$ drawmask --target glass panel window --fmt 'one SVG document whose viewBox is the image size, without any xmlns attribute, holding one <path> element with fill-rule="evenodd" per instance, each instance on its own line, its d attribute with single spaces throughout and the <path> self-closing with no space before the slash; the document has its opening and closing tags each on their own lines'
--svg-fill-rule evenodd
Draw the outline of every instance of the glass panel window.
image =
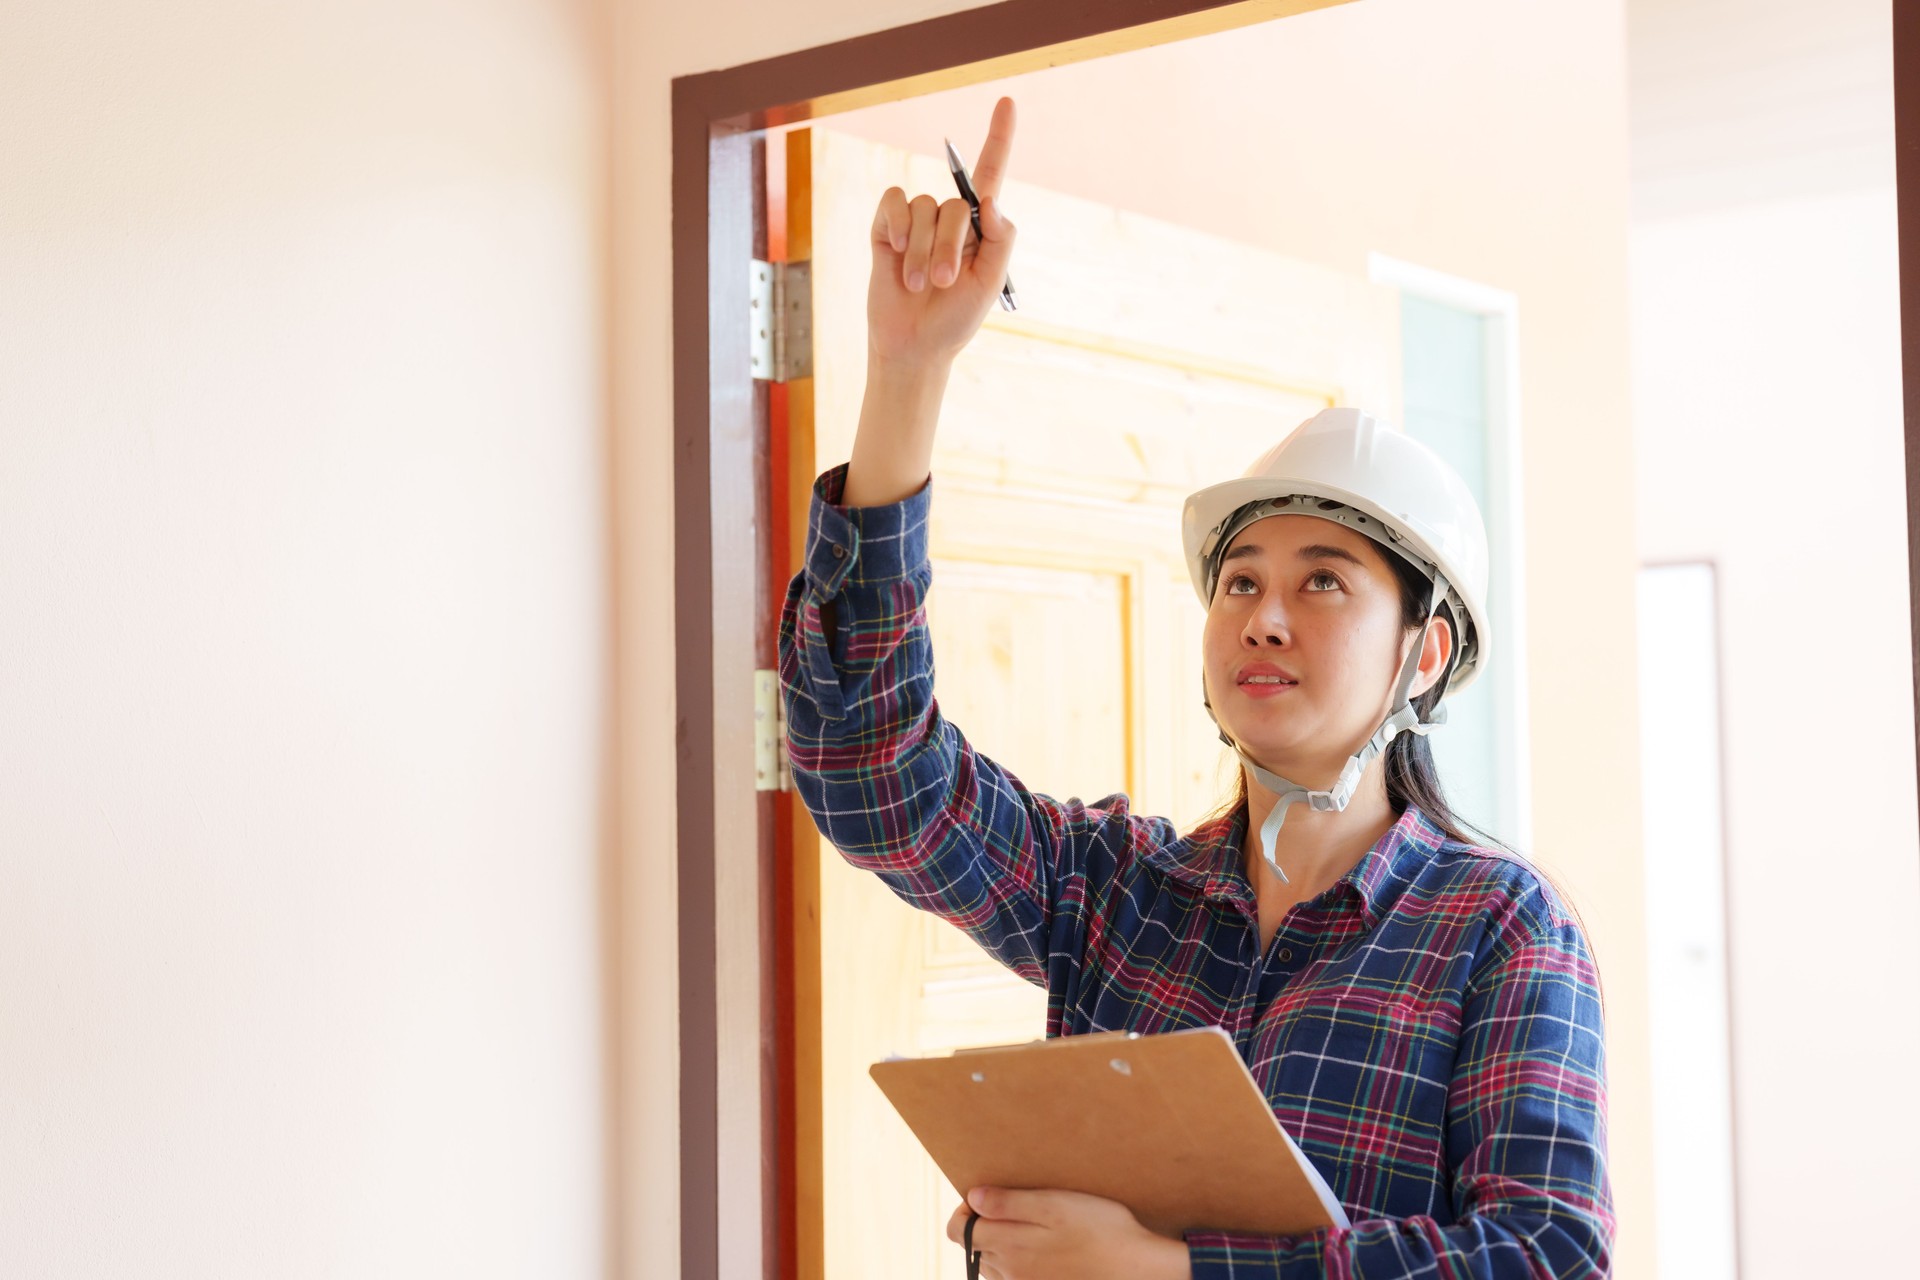
<svg viewBox="0 0 1920 1280">
<path fill-rule="evenodd" d="M 1402 294 L 1402 336 L 1404 427 L 1408 434 L 1435 449 L 1461 474 L 1490 524 L 1490 539 L 1494 538 L 1488 478 L 1488 320 L 1482 315 L 1409 294 Z M 1447 699 L 1448 724 L 1428 738 L 1445 794 L 1455 811 L 1468 823 L 1510 842 L 1520 833 L 1500 830 L 1504 787 L 1512 784 L 1498 769 L 1496 683 L 1485 674 L 1468 689 Z M 1488 609 L 1497 618 L 1502 607 L 1497 572 L 1489 590 Z M 1498 556 L 1501 543 L 1495 538 L 1490 549 Z"/>
</svg>

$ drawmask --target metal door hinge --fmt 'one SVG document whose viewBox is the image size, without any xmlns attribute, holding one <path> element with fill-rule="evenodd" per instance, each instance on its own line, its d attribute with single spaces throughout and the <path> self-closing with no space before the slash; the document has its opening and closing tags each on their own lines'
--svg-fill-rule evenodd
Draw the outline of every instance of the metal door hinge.
<svg viewBox="0 0 1920 1280">
<path fill-rule="evenodd" d="M 752 378 L 783 383 L 812 376 L 810 261 L 771 263 L 755 259 L 751 263 L 750 321 L 751 325 L 750 345 Z"/>
<path fill-rule="evenodd" d="M 774 670 L 755 670 L 756 791 L 792 791 L 791 773 L 786 748 L 786 726 L 777 675 Z"/>
</svg>

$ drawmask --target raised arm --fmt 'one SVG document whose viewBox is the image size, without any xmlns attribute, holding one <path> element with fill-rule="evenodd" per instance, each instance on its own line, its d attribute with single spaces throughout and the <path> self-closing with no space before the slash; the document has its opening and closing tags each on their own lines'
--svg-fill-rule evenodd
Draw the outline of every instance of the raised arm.
<svg viewBox="0 0 1920 1280">
<path fill-rule="evenodd" d="M 851 863 L 878 873 L 901 898 L 953 921 L 1022 976 L 1044 985 L 1050 955 L 1075 955 L 1072 914 L 1057 911 L 1079 869 L 1077 853 L 1100 822 L 1125 818 L 1124 796 L 1111 811 L 1040 795 L 972 747 L 936 706 L 925 599 L 931 580 L 927 543 L 930 463 L 939 407 L 953 361 L 996 303 L 1015 233 L 996 208 L 1013 129 L 1013 102 L 1001 99 L 975 175 L 985 243 L 974 243 L 965 200 L 907 199 L 897 186 L 883 195 L 873 221 L 867 389 L 851 461 L 821 474 L 814 488 L 802 571 L 790 582 L 780 621 L 780 670 L 795 788 L 823 833 Z"/>
</svg>

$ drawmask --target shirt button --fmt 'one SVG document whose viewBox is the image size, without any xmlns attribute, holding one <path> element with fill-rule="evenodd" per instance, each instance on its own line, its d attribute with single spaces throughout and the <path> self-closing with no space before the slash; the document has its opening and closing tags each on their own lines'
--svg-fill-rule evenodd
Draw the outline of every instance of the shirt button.
<svg viewBox="0 0 1920 1280">
<path fill-rule="evenodd" d="M 831 552 L 834 558 L 839 559 L 844 559 L 846 555 L 846 548 L 842 545 L 836 544 L 831 547 Z"/>
<path fill-rule="evenodd" d="M 1279 953 L 1279 957 L 1282 962 L 1290 962 L 1292 958 L 1292 953 L 1290 948 L 1282 947 Z"/>
</svg>

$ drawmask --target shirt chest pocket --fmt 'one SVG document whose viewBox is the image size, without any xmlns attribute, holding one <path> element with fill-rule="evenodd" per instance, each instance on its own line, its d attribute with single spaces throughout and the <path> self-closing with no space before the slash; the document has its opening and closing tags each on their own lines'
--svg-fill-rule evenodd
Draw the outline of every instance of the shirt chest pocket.
<svg viewBox="0 0 1920 1280">
<path fill-rule="evenodd" d="M 1289 1089 L 1305 1096 L 1308 1108 L 1326 1107 L 1359 1118 L 1393 1111 L 1405 1122 L 1423 1116 L 1442 1117 L 1458 1044 L 1459 1015 L 1457 1006 L 1443 997 L 1437 1001 L 1424 992 L 1399 990 L 1379 994 L 1348 990 L 1304 1002 L 1285 1016 L 1280 1037 L 1281 1066 Z"/>
</svg>

